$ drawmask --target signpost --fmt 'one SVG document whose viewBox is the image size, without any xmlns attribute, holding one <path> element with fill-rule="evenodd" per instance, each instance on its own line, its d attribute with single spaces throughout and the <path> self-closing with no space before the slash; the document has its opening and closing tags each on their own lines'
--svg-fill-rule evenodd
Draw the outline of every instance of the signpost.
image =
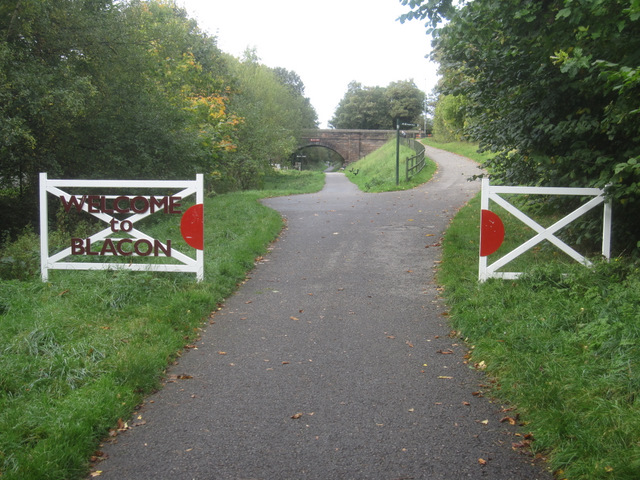
<svg viewBox="0 0 640 480">
<path fill-rule="evenodd" d="M 135 271 L 193 272 L 199 282 L 204 276 L 203 235 L 203 174 L 196 175 L 196 180 L 171 181 L 149 180 L 140 181 L 130 180 L 72 180 L 48 179 L 46 173 L 40 173 L 40 202 L 41 276 L 43 281 L 48 281 L 49 270 L 55 269 L 68 270 L 88 270 L 125 269 Z M 71 238 L 67 248 L 51 255 L 49 251 L 48 194 L 55 195 L 65 212 L 84 212 L 106 223 L 105 228 L 86 238 Z M 173 215 L 181 214 L 180 231 L 187 244 L 196 249 L 194 258 L 173 248 L 171 239 L 164 241 L 156 239 L 136 228 L 135 223 L 157 212 Z M 195 195 L 195 205 L 183 212 L 182 199 Z M 170 191 L 178 189 L 174 194 L 140 195 L 139 190 Z M 149 263 L 148 257 L 172 258 L 174 263 Z M 85 261 L 90 258 L 94 260 L 105 259 L 109 257 L 122 257 L 116 261 Z M 88 189 L 95 192 L 97 188 L 108 193 L 88 194 Z M 80 191 L 76 195 L 62 189 Z M 114 191 L 123 193 L 115 195 Z"/>
<path fill-rule="evenodd" d="M 397 119 L 396 124 L 397 135 L 396 148 L 396 185 L 400 184 L 399 183 L 399 164 L 400 136 L 400 126 L 409 126 L 416 127 L 416 124 L 408 123 L 401 123 L 399 119 Z"/>
</svg>

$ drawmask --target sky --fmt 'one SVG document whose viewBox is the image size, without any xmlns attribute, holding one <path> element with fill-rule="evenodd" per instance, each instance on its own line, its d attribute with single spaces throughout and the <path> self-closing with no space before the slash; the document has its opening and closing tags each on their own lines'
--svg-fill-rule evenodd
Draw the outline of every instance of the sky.
<svg viewBox="0 0 640 480">
<path fill-rule="evenodd" d="M 305 0 L 177 0 L 176 3 L 186 9 L 190 17 L 196 19 L 201 30 L 217 38 L 218 48 L 240 59 L 247 48 L 255 48 L 260 62 L 270 67 L 281 67 L 298 74 L 305 86 L 305 91 L 317 113 L 321 128 L 328 128 L 327 122 L 331 119 L 350 82 L 356 81 L 367 87 L 379 86 L 385 87 L 392 82 L 412 79 L 418 88 L 429 94 L 437 82 L 436 65 L 424 57 L 430 52 L 431 39 L 425 32 L 424 22 L 415 20 L 402 24 L 395 19 L 408 10 L 397 0 L 325 0 L 312 2 Z"/>
</svg>

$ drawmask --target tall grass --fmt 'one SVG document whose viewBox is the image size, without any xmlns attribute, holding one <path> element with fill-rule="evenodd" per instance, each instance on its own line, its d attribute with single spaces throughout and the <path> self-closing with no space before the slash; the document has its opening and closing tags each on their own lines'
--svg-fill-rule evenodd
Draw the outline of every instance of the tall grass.
<svg viewBox="0 0 640 480">
<path fill-rule="evenodd" d="M 619 258 L 607 263 L 598 261 L 592 270 L 563 259 L 564 254 L 556 255 L 554 247 L 537 249 L 521 260 L 518 269 L 527 272 L 519 280 L 511 281 L 493 279 L 481 284 L 477 281 L 480 205 L 477 197 L 459 212 L 446 233 L 443 245 L 443 262 L 437 279 L 444 287 L 444 296 L 449 306 L 452 326 L 468 343 L 471 354 L 468 364 L 484 370 L 494 383 L 486 382 L 484 395 L 498 397 L 514 406 L 525 431 L 533 434 L 533 453 L 546 456 L 558 479 L 605 479 L 628 480 L 640 478 L 640 266 L 629 259 Z M 527 230 L 510 221 L 508 228 L 512 236 L 527 238 Z M 539 223 L 549 223 L 553 218 L 538 219 Z"/>
<path fill-rule="evenodd" d="M 16 269 L 4 269 L 5 278 L 0 280 L 0 478 L 8 480 L 80 479 L 87 473 L 90 457 L 100 439 L 115 427 L 119 418 L 127 418 L 145 395 L 159 387 L 164 370 L 178 352 L 196 338 L 216 305 L 230 295 L 282 228 L 282 220 L 277 213 L 259 204 L 258 199 L 281 192 L 296 193 L 319 190 L 323 183 L 323 175 L 287 173 L 271 177 L 270 191 L 227 194 L 205 199 L 205 281 L 197 284 L 193 275 L 118 271 L 52 271 L 49 283 L 41 283 L 32 264 L 38 257 L 37 235 L 26 235 L 17 243 L 4 250 L 0 256 L 13 267 L 17 263 L 28 269 L 17 278 L 7 279 Z M 161 223 L 151 227 L 162 231 L 168 227 Z"/>
</svg>

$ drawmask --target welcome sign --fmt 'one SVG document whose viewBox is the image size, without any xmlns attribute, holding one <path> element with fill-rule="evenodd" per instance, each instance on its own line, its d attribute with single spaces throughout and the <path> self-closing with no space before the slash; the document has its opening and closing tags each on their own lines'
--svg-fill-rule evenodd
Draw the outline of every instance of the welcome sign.
<svg viewBox="0 0 640 480">
<path fill-rule="evenodd" d="M 43 281 L 47 281 L 49 269 L 81 270 L 110 269 L 125 269 L 137 271 L 194 272 L 199 282 L 204 278 L 203 235 L 203 174 L 196 175 L 196 180 L 172 181 L 152 180 L 140 181 L 118 180 L 70 180 L 48 179 L 46 173 L 40 173 L 41 276 Z M 54 196 L 66 214 L 84 212 L 104 222 L 103 229 L 86 238 L 71 238 L 68 247 L 51 255 L 49 251 L 48 205 L 50 194 Z M 159 240 L 136 228 L 136 223 L 156 213 L 180 216 L 180 231 L 187 244 L 195 249 L 195 258 L 173 248 L 172 239 Z M 183 199 L 194 195 L 196 204 L 185 210 L 183 206 Z M 171 263 L 150 263 L 147 259 L 157 257 L 172 259 Z M 106 191 L 110 194 L 71 193 L 63 189 L 75 191 Z M 170 194 L 139 194 L 139 191 L 176 191 Z M 106 262 L 106 257 L 120 257 Z M 113 191 L 123 193 L 113 195 Z"/>
</svg>

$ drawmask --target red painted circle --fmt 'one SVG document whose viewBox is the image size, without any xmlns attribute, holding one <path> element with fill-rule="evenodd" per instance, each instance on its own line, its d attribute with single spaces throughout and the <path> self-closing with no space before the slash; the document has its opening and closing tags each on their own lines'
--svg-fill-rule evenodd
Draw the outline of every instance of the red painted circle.
<svg viewBox="0 0 640 480">
<path fill-rule="evenodd" d="M 203 210 L 203 204 L 196 204 L 185 211 L 181 219 L 181 223 L 180 227 L 182 236 L 188 245 L 199 250 L 203 250 L 204 237 L 203 226 L 204 221 Z"/>
<path fill-rule="evenodd" d="M 491 211 L 482 209 L 481 214 L 481 228 L 480 251 L 480 256 L 487 256 L 497 251 L 502 244 L 504 239 L 505 233 L 503 222 L 498 215 Z"/>
</svg>

